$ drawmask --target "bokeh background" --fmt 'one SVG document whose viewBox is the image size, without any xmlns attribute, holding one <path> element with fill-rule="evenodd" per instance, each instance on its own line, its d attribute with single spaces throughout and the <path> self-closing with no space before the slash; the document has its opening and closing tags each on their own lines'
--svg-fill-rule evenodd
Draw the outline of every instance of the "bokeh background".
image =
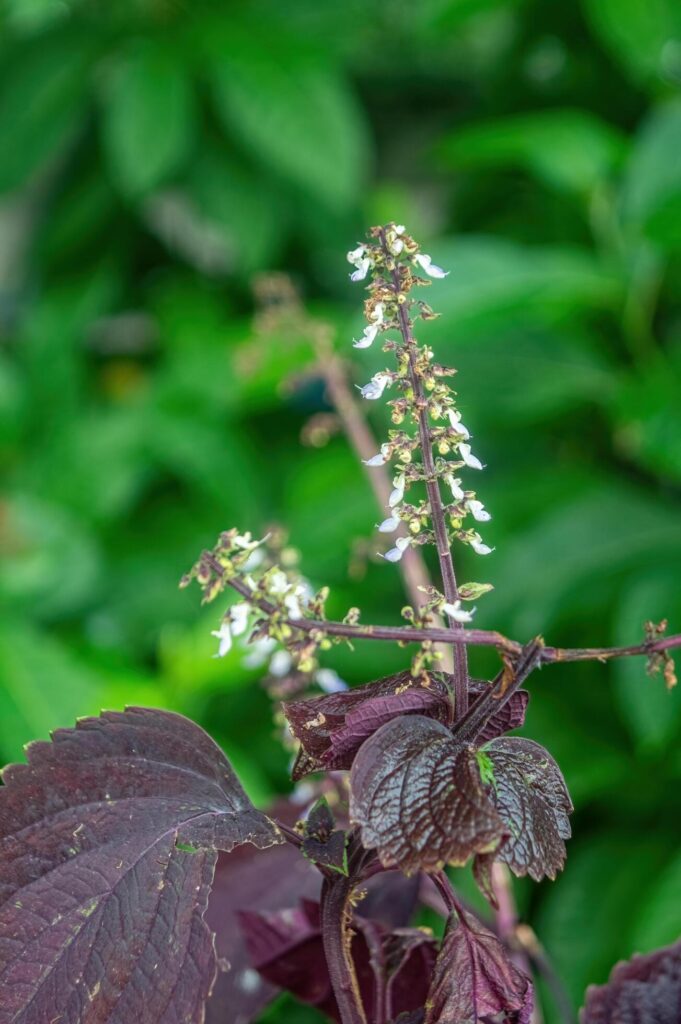
<svg viewBox="0 0 681 1024">
<path fill-rule="evenodd" d="M 333 586 L 332 612 L 360 604 L 366 620 L 397 622 L 404 597 L 396 567 L 377 563 L 372 528 L 379 514 L 354 452 L 334 426 L 307 333 L 264 326 L 252 286 L 258 274 L 287 271 L 311 316 L 325 323 L 360 384 L 381 366 L 381 352 L 353 353 L 349 341 L 361 326 L 361 286 L 349 285 L 344 254 L 373 222 L 401 220 L 452 273 L 425 296 L 443 315 L 421 333 L 458 372 L 460 407 L 488 469 L 476 484 L 494 517 L 484 535 L 497 549 L 485 562 L 463 559 L 462 577 L 492 581 L 497 590 L 480 602 L 476 623 L 524 639 L 541 630 L 555 644 L 636 642 L 645 619 L 668 617 L 672 631 L 681 630 L 681 307 L 681 66 L 681 7 L 673 0 L 405 0 L 186 2 L 182 0 L 4 0 L 0 46 L 0 461 L 4 478 L 0 508 L 0 759 L 20 759 L 24 742 L 101 708 L 141 703 L 170 707 L 195 717 L 224 745 L 254 799 L 265 802 L 287 789 L 287 757 L 274 740 L 269 698 L 238 652 L 217 662 L 210 633 L 221 611 L 176 588 L 179 577 L 222 528 L 285 524 L 313 583 Z M 557 883 L 516 887 L 522 912 L 537 930 L 577 1006 L 587 983 L 603 981 L 615 959 L 671 941 L 681 932 L 681 695 L 646 677 L 641 660 L 617 664 L 553 667 L 533 679 L 527 730 L 558 757 L 577 806 L 567 868 Z M 354 655 L 337 650 L 328 662 L 352 683 L 405 666 L 408 652 L 369 644 Z M 371 406 L 370 419 L 379 439 L 387 427 L 384 410 Z M 478 673 L 494 671 L 489 655 L 472 658 Z M 291 1008 L 279 1007 L 267 1019 L 291 1019 Z"/>
</svg>

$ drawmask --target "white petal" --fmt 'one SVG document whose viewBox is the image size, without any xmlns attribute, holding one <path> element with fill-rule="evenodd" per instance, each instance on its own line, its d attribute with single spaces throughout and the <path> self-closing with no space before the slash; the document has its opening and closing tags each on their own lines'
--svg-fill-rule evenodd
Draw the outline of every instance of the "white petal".
<svg viewBox="0 0 681 1024">
<path fill-rule="evenodd" d="M 252 644 L 243 660 L 243 665 L 248 668 L 258 668 L 263 665 L 276 646 L 276 641 L 269 637 L 265 637 L 256 641 Z"/>
<path fill-rule="evenodd" d="M 471 446 L 466 443 L 459 443 L 459 452 L 464 463 L 471 468 L 482 470 L 483 466 L 479 459 L 471 453 Z"/>
<path fill-rule="evenodd" d="M 395 546 L 402 552 L 411 544 L 411 537 L 401 537 L 397 538 Z"/>
<path fill-rule="evenodd" d="M 365 399 L 372 400 L 376 400 L 381 397 L 390 379 L 386 374 L 379 373 L 374 375 L 369 383 L 359 388 L 360 392 Z"/>
<path fill-rule="evenodd" d="M 249 603 L 245 602 L 239 602 L 230 607 L 229 611 L 229 615 L 231 626 L 231 631 L 234 636 L 238 636 L 242 634 L 246 631 L 248 624 L 248 619 L 251 612 L 251 607 Z"/>
<path fill-rule="evenodd" d="M 449 273 L 445 271 L 440 267 L 432 263 L 432 259 L 429 255 L 420 253 L 415 255 L 414 259 L 425 272 L 430 276 L 434 278 L 445 278 Z"/>
<path fill-rule="evenodd" d="M 390 533 L 397 529 L 400 524 L 400 520 L 397 516 L 392 516 L 385 519 L 378 527 L 379 532 Z"/>
<path fill-rule="evenodd" d="M 355 282 L 365 279 L 371 266 L 371 262 L 369 258 L 365 258 L 359 261 L 357 268 L 354 272 L 350 274 L 350 281 Z"/>
<path fill-rule="evenodd" d="M 223 622 L 218 631 L 211 631 L 211 635 L 219 639 L 219 645 L 218 654 L 214 657 L 224 657 L 230 650 L 232 646 L 232 635 L 229 623 Z"/>
<path fill-rule="evenodd" d="M 393 479 L 393 490 L 391 493 L 389 500 L 389 506 L 392 508 L 403 499 L 405 491 L 405 478 L 404 474 L 401 474 Z"/>
<path fill-rule="evenodd" d="M 289 617 L 293 619 L 298 619 L 304 617 L 298 596 L 294 592 L 285 596 L 284 600 L 284 604 L 289 614 Z"/>
<path fill-rule="evenodd" d="M 450 421 L 451 427 L 467 440 L 470 438 L 470 434 L 468 430 L 461 421 L 461 415 L 457 410 L 449 408 L 448 415 Z"/>
<path fill-rule="evenodd" d="M 445 478 L 446 483 L 448 484 L 452 492 L 452 494 L 455 500 L 463 500 L 465 496 L 464 492 L 460 486 L 461 482 L 460 478 L 454 478 L 452 474 L 448 474 Z"/>
<path fill-rule="evenodd" d="M 358 340 L 353 340 L 353 347 L 360 349 L 368 348 L 374 341 L 378 332 L 378 326 L 370 325 L 364 329 L 363 336 Z"/>
<path fill-rule="evenodd" d="M 468 610 L 461 607 L 461 601 L 457 600 L 452 604 L 446 603 L 441 606 L 441 610 L 450 618 L 459 623 L 468 623 L 472 621 L 475 608 Z"/>
<path fill-rule="evenodd" d="M 347 261 L 353 265 L 358 263 L 364 256 L 366 249 L 364 245 L 360 244 L 357 248 L 347 253 Z"/>
<path fill-rule="evenodd" d="M 286 675 L 291 668 L 292 660 L 291 656 L 288 651 L 282 650 L 277 650 L 271 659 L 268 668 L 269 673 L 275 676 L 280 677 Z"/>
<path fill-rule="evenodd" d="M 275 595 L 283 593 L 288 589 L 289 583 L 285 574 L 281 570 L 275 569 L 268 577 L 268 587 L 269 593 Z"/>
<path fill-rule="evenodd" d="M 348 685 L 338 674 L 335 670 L 328 668 L 320 668 L 316 674 L 316 682 L 325 693 L 335 693 L 344 691 L 348 689 Z"/>
<path fill-rule="evenodd" d="M 486 522 L 491 519 L 491 515 L 484 507 L 483 503 L 475 499 L 468 499 L 467 506 L 475 519 L 480 522 Z"/>
<path fill-rule="evenodd" d="M 491 548 L 480 540 L 474 540 L 470 541 L 470 545 L 476 553 L 482 555 L 486 555 L 494 551 L 494 548 Z"/>
<path fill-rule="evenodd" d="M 381 452 L 367 460 L 362 460 L 365 465 L 371 467 L 376 467 L 381 466 L 385 464 L 386 460 L 382 452 Z"/>
<path fill-rule="evenodd" d="M 378 302 L 374 307 L 370 319 L 376 324 L 382 324 L 384 317 L 384 303 Z"/>
</svg>

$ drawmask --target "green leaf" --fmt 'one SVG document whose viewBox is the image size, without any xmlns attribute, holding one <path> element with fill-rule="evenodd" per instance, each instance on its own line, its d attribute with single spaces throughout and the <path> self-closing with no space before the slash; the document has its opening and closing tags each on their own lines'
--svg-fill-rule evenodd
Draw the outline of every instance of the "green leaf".
<svg viewBox="0 0 681 1024">
<path fill-rule="evenodd" d="M 565 191 L 587 192 L 609 176 L 620 160 L 625 148 L 624 138 L 616 129 L 584 111 L 559 109 L 519 115 L 499 120 L 482 122 L 460 129 L 445 139 L 440 148 L 441 157 L 447 165 L 476 168 L 512 165 L 523 167 L 550 186 Z"/>
<path fill-rule="evenodd" d="M 664 353 L 655 354 L 648 362 L 620 379 L 608 392 L 609 406 L 618 452 L 634 464 L 662 479 L 681 481 L 681 403 L 677 400 L 681 390 L 681 347 L 677 346 Z"/>
<path fill-rule="evenodd" d="M 147 46 L 122 54 L 112 69 L 103 97 L 103 127 L 105 144 L 113 177 L 123 191 L 134 198 L 148 191 L 178 170 L 189 155 L 193 146 L 196 117 L 191 83 L 177 56 L 157 46 Z"/>
<path fill-rule="evenodd" d="M 678 733 L 681 722 L 681 693 L 679 687 L 667 692 L 661 674 L 648 679 L 645 669 L 645 658 L 624 658 L 616 661 L 613 666 L 616 698 L 622 715 L 635 741 L 644 750 L 664 749 Z M 681 595 L 677 572 L 661 570 L 655 573 L 632 577 L 625 586 L 615 619 L 616 624 L 615 643 L 624 645 L 644 639 L 643 624 L 649 620 L 656 622 L 669 617 L 673 633 L 681 623 Z"/>
<path fill-rule="evenodd" d="M 214 59 L 210 71 L 217 110 L 225 125 L 267 168 L 330 207 L 343 209 L 357 199 L 367 168 L 367 135 L 364 120 L 345 79 L 329 64 L 283 39 L 268 41 L 261 33 L 257 38 L 237 35 Z"/>
<path fill-rule="evenodd" d="M 76 32 L 57 30 L 14 46 L 0 73 L 0 137 L 4 140 L 2 159 L 0 163 L 0 192 L 17 188 L 50 160 L 56 160 L 73 140 L 84 121 L 87 108 L 87 75 L 93 47 L 91 40 Z"/>
<path fill-rule="evenodd" d="M 676 0 L 583 0 L 586 16 L 593 30 L 610 52 L 615 56 L 634 79 L 646 81 L 658 87 L 661 80 L 678 74 L 678 48 L 681 43 L 681 9 Z"/>
<path fill-rule="evenodd" d="M 658 106 L 645 120 L 635 140 L 623 183 L 622 214 L 625 224 L 641 231 L 664 248 L 678 249 L 681 243 L 681 100 Z"/>
<path fill-rule="evenodd" d="M 0 747 L 3 763 L 21 757 L 23 745 L 37 738 L 46 739 L 54 728 L 71 724 L 76 717 L 99 712 L 101 705 L 100 679 L 66 647 L 52 636 L 17 620 L 7 621 L 0 628 Z"/>
<path fill-rule="evenodd" d="M 656 876 L 648 896 L 634 925 L 634 939 L 633 948 L 638 952 L 645 953 L 676 941 L 681 933 L 681 856 L 677 856 Z"/>
</svg>

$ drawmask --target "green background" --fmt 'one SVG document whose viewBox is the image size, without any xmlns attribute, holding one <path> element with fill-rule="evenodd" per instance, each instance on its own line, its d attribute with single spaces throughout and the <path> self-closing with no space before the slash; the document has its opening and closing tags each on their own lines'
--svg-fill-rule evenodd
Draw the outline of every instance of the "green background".
<svg viewBox="0 0 681 1024">
<path fill-rule="evenodd" d="M 378 513 L 355 456 L 339 434 L 321 449 L 300 441 L 309 416 L 328 410 L 306 339 L 254 331 L 253 275 L 269 270 L 289 270 L 312 314 L 330 324 L 357 383 L 382 366 L 380 351 L 354 353 L 349 344 L 361 326 L 361 286 L 351 287 L 344 255 L 372 222 L 400 220 L 452 274 L 424 295 L 443 316 L 421 331 L 443 361 L 457 366 L 461 410 L 488 471 L 474 482 L 494 518 L 483 534 L 497 549 L 486 561 L 464 558 L 460 577 L 493 581 L 496 592 L 481 600 L 475 624 L 525 639 L 541 630 L 551 642 L 581 645 L 638 641 L 644 619 L 668 616 L 672 632 L 681 630 L 681 309 L 676 301 L 681 276 L 681 7 L 672 0 L 450 0 L 202 3 L 177 0 L 5 0 L 0 41 L 0 460 L 4 482 L 0 502 L 0 757 L 20 759 L 24 742 L 101 708 L 140 703 L 172 707 L 196 718 L 225 746 L 254 800 L 265 801 L 286 788 L 286 756 L 276 744 L 267 696 L 236 654 L 216 662 L 211 634 L 221 609 L 199 609 L 198 591 L 178 591 L 177 580 L 221 528 L 286 524 L 312 582 L 333 586 L 332 613 L 359 603 L 366 621 L 396 622 L 403 599 L 396 568 L 364 559 Z M 557 883 L 516 887 L 520 901 L 578 1006 L 586 983 L 603 981 L 615 959 L 671 941 L 680 933 L 681 697 L 631 662 L 548 668 L 535 678 L 526 732 L 547 745 L 563 768 L 576 805 L 567 868 Z M 376 645 L 328 659 L 352 683 L 405 666 L 407 652 Z M 370 410 L 378 438 L 387 429 L 384 408 Z M 477 652 L 475 671 L 491 673 L 493 660 Z"/>
</svg>

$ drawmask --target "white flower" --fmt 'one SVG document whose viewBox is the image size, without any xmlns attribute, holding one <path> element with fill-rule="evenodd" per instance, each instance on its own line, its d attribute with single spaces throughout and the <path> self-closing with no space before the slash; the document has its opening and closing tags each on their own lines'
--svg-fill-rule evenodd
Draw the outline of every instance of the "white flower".
<svg viewBox="0 0 681 1024">
<path fill-rule="evenodd" d="M 356 269 L 350 275 L 350 279 L 354 282 L 362 280 L 366 277 L 369 270 L 372 265 L 372 261 L 371 257 L 367 255 L 367 249 L 364 245 L 360 245 L 354 250 L 348 252 L 347 259 Z"/>
<path fill-rule="evenodd" d="M 461 482 L 460 478 L 454 478 L 452 474 L 445 476 L 445 482 L 449 485 L 455 500 L 463 500 L 465 496 L 464 492 L 460 486 Z"/>
<path fill-rule="evenodd" d="M 263 637 L 253 642 L 243 660 L 244 667 L 251 668 L 260 668 L 267 660 L 276 647 L 276 641 L 270 637 Z"/>
<path fill-rule="evenodd" d="M 400 520 L 397 516 L 393 515 L 384 520 L 378 527 L 379 532 L 386 533 L 390 533 L 397 529 L 400 524 Z"/>
<path fill-rule="evenodd" d="M 375 324 L 382 324 L 384 320 L 384 302 L 377 302 L 373 308 L 370 318 Z"/>
<path fill-rule="evenodd" d="M 334 669 L 326 668 L 320 668 L 316 674 L 316 682 L 325 693 L 335 693 L 344 691 L 348 689 L 347 683 L 343 680 Z"/>
<path fill-rule="evenodd" d="M 390 446 L 388 443 L 384 443 L 381 447 L 381 451 L 367 460 L 362 460 L 365 465 L 371 467 L 383 466 L 390 457 Z"/>
<path fill-rule="evenodd" d="M 432 258 L 426 254 L 418 253 L 414 257 L 415 262 L 430 276 L 434 278 L 445 278 L 449 273 L 440 267 L 432 263 Z"/>
<path fill-rule="evenodd" d="M 267 578 L 268 586 L 268 592 L 272 595 L 277 595 L 285 593 L 288 589 L 290 585 L 285 573 L 278 569 L 275 569 L 269 573 Z"/>
<path fill-rule="evenodd" d="M 441 611 L 450 618 L 459 623 L 468 623 L 472 621 L 475 610 L 475 608 L 468 610 L 461 607 L 461 600 L 456 600 L 453 604 L 445 603 L 441 606 Z"/>
<path fill-rule="evenodd" d="M 248 618 L 251 612 L 251 607 L 248 602 L 244 601 L 235 604 L 230 607 L 228 612 L 232 635 L 237 637 L 246 631 L 248 624 Z"/>
<path fill-rule="evenodd" d="M 362 387 L 358 387 L 363 398 L 370 400 L 377 400 L 382 396 L 383 392 L 390 381 L 390 375 L 383 373 L 377 373 L 372 377 L 371 381 Z"/>
<path fill-rule="evenodd" d="M 347 252 L 347 261 L 355 266 L 360 260 L 364 258 L 366 251 L 365 245 L 361 244 L 355 249 Z"/>
<path fill-rule="evenodd" d="M 481 555 L 486 555 L 492 552 L 494 549 L 483 543 L 479 536 L 476 535 L 469 543 L 475 552 Z"/>
<path fill-rule="evenodd" d="M 371 261 L 368 257 L 360 261 L 356 270 L 350 274 L 350 279 L 353 283 L 365 279 L 371 266 Z"/>
<path fill-rule="evenodd" d="M 300 601 L 300 597 L 304 595 L 304 587 L 298 586 L 290 593 L 284 597 L 284 604 L 289 614 L 289 618 L 298 619 L 303 617 L 303 612 Z"/>
<path fill-rule="evenodd" d="M 471 446 L 468 444 L 463 442 L 459 444 L 458 449 L 462 459 L 467 466 L 474 469 L 482 470 L 483 466 L 479 459 L 471 453 Z"/>
<path fill-rule="evenodd" d="M 405 474 L 400 474 L 393 479 L 393 490 L 389 498 L 389 505 L 391 509 L 400 502 L 402 501 L 405 491 Z"/>
<path fill-rule="evenodd" d="M 284 650 L 277 650 L 271 659 L 268 668 L 269 673 L 277 677 L 282 677 L 288 673 L 292 664 L 292 658 L 288 651 Z"/>
<path fill-rule="evenodd" d="M 456 410 L 451 407 L 448 411 L 448 416 L 450 421 L 451 427 L 467 440 L 470 438 L 470 434 L 468 430 L 461 421 L 461 414 Z"/>
<path fill-rule="evenodd" d="M 407 547 L 409 547 L 411 543 L 411 537 L 401 537 L 396 540 L 395 546 L 383 555 L 382 557 L 391 562 L 396 562 L 400 561 Z"/>
<path fill-rule="evenodd" d="M 398 236 L 404 233 L 405 228 L 404 225 L 396 225 L 387 231 L 386 236 L 386 240 L 389 248 L 393 255 L 399 255 L 402 251 L 404 247 L 404 241 Z"/>
<path fill-rule="evenodd" d="M 377 335 L 378 331 L 378 325 L 369 325 L 364 330 L 362 337 L 357 340 L 353 340 L 353 347 L 357 349 L 364 349 L 370 347 Z"/>
<path fill-rule="evenodd" d="M 467 502 L 467 506 L 476 521 L 482 522 L 486 522 L 491 519 L 491 515 L 484 507 L 483 503 L 476 499 L 469 499 Z"/>
<path fill-rule="evenodd" d="M 264 560 L 265 554 L 262 548 L 255 548 L 250 553 L 246 561 L 243 566 L 244 571 L 249 572 L 259 567 Z"/>
<path fill-rule="evenodd" d="M 222 658 L 231 650 L 232 644 L 232 633 L 229 621 L 223 621 L 220 626 L 220 629 L 216 631 L 211 631 L 211 635 L 215 637 L 219 640 L 219 647 L 218 652 L 214 657 Z"/>
</svg>

